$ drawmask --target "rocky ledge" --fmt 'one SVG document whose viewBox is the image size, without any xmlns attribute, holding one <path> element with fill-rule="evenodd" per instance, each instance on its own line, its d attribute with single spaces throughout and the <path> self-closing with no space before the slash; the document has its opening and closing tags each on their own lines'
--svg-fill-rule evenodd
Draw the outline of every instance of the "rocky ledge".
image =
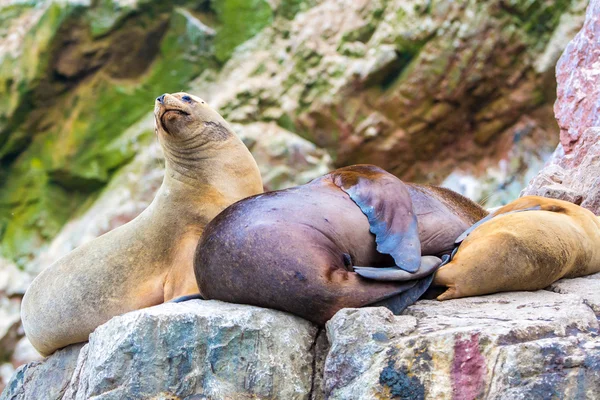
<svg viewBox="0 0 600 400">
<path fill-rule="evenodd" d="M 194 301 L 178 304 L 166 304 L 122 315 L 99 327 L 90 337 L 89 343 L 71 346 L 43 360 L 24 365 L 17 370 L 0 399 L 115 399 L 138 398 L 169 399 L 360 399 L 383 398 L 416 399 L 512 399 L 591 398 L 600 391 L 600 343 L 597 339 L 600 313 L 600 273 L 589 277 L 559 281 L 545 291 L 508 293 L 440 302 L 429 300 L 419 301 L 398 317 L 383 308 L 343 309 L 327 324 L 326 334 L 306 321 L 282 312 L 214 301 Z"/>
</svg>

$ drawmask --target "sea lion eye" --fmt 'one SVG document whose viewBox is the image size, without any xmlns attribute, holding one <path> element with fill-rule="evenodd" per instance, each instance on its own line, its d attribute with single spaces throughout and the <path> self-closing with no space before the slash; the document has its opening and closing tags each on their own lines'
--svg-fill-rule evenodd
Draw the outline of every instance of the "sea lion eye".
<svg viewBox="0 0 600 400">
<path fill-rule="evenodd" d="M 186 102 L 191 103 L 192 100 L 190 96 L 185 95 L 185 96 L 182 97 L 182 100 Z"/>
</svg>

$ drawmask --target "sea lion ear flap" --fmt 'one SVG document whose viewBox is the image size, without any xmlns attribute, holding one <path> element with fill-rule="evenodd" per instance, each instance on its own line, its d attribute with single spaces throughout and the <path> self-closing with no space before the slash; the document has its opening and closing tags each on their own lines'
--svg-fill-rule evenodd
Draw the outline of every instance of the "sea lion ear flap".
<svg viewBox="0 0 600 400">
<path fill-rule="evenodd" d="M 402 181 L 385 171 L 377 167 L 369 165 L 359 165 L 340 169 L 331 174 L 334 184 L 347 193 L 350 197 L 368 218 L 371 233 L 375 234 L 377 249 L 380 253 L 391 255 L 398 267 L 408 272 L 415 272 L 420 268 L 421 252 L 418 230 L 417 219 L 413 209 L 411 198 L 407 188 Z"/>
</svg>

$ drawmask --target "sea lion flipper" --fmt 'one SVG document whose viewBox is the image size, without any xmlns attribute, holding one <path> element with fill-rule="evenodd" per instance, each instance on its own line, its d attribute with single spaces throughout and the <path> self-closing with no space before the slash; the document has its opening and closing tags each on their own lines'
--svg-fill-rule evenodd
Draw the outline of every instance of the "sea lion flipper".
<svg viewBox="0 0 600 400">
<path fill-rule="evenodd" d="M 354 266 L 354 272 L 365 278 L 382 281 L 399 281 L 419 279 L 431 274 L 437 270 L 442 263 L 440 258 L 433 256 L 423 256 L 421 259 L 421 263 L 417 272 L 411 273 L 405 271 L 397 267 L 382 268 Z"/>
<path fill-rule="evenodd" d="M 505 215 L 514 213 L 518 212 L 538 210 L 542 209 L 541 204 L 521 209 L 504 210 L 504 208 L 501 208 L 490 214 L 484 218 L 474 224 L 465 231 L 456 239 L 455 244 L 458 245 L 465 240 L 468 235 L 473 232 L 476 228 L 494 218 L 501 215 Z"/>
<path fill-rule="evenodd" d="M 390 297 L 384 300 L 368 305 L 372 307 L 382 306 L 387 308 L 396 315 L 398 315 L 404 311 L 407 307 L 415 303 L 429 288 L 434 278 L 434 274 L 430 274 L 429 276 L 419 280 L 412 286 L 403 292 Z"/>
<path fill-rule="evenodd" d="M 399 268 L 408 272 L 415 272 L 420 268 L 421 247 L 418 232 L 417 218 L 414 212 L 411 198 L 408 189 L 401 180 L 381 169 L 374 166 L 363 165 L 344 168 L 332 175 L 333 182 L 348 195 L 367 217 L 370 225 L 370 231 L 375 235 L 378 252 L 391 255 Z"/>
<path fill-rule="evenodd" d="M 191 300 L 197 300 L 195 299 L 201 300 L 205 300 L 198 292 L 197 294 L 187 295 L 176 298 L 169 301 L 167 302 L 178 303 L 179 303 Z"/>
</svg>

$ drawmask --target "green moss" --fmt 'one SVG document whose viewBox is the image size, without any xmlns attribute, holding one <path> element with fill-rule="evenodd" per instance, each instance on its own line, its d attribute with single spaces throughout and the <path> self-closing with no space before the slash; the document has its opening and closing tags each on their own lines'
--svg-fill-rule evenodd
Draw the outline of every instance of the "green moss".
<svg viewBox="0 0 600 400">
<path fill-rule="evenodd" d="M 282 0 L 277 10 L 277 14 L 282 16 L 287 19 L 293 19 L 297 13 L 306 9 L 312 6 L 315 2 L 308 0 Z"/>
<path fill-rule="evenodd" d="M 545 45 L 551 34 L 558 25 L 561 16 L 571 5 L 571 0 L 541 1 L 519 0 L 512 0 L 506 2 L 504 9 L 505 13 L 512 19 L 515 20 L 516 25 L 521 27 L 530 38 L 532 44 Z"/>
<path fill-rule="evenodd" d="M 236 47 L 255 35 L 272 22 L 273 16 L 273 12 L 268 2 L 264 0 L 214 0 L 210 2 L 213 10 L 214 10 L 221 25 L 217 32 L 215 40 L 215 55 L 220 62 L 225 62 L 231 55 Z"/>
<path fill-rule="evenodd" d="M 8 179 L 0 184 L 0 251 L 3 256 L 14 260 L 22 266 L 35 256 L 42 244 L 55 236 L 66 221 L 87 198 L 108 182 L 114 171 L 132 158 L 135 152 L 135 141 L 120 139 L 124 131 L 152 110 L 154 98 L 160 93 L 181 91 L 199 73 L 214 66 L 216 62 L 213 58 L 212 33 L 185 10 L 176 10 L 172 16 L 170 28 L 162 40 L 158 54 L 147 72 L 134 80 L 112 80 L 105 74 L 97 74 L 58 100 L 56 106 L 46 111 L 55 123 L 49 130 L 37 133 L 28 147 L 7 170 Z"/>
<path fill-rule="evenodd" d="M 5 57 L 0 65 L 0 119 L 5 122 L 0 128 L 0 132 L 7 128 L 5 124 L 12 120 L 13 114 L 20 113 L 17 117 L 23 120 L 26 113 L 22 108 L 28 104 L 26 97 L 31 92 L 31 87 L 44 73 L 47 69 L 50 56 L 48 50 L 53 41 L 60 27 L 67 17 L 72 15 L 81 8 L 74 6 L 53 3 L 44 12 L 34 27 L 29 31 L 22 44 L 16 57 Z M 0 156 L 8 151 L 0 149 Z M 34 10 L 28 10 L 22 12 L 34 12 Z M 19 23 L 18 19 L 15 23 Z"/>
</svg>

